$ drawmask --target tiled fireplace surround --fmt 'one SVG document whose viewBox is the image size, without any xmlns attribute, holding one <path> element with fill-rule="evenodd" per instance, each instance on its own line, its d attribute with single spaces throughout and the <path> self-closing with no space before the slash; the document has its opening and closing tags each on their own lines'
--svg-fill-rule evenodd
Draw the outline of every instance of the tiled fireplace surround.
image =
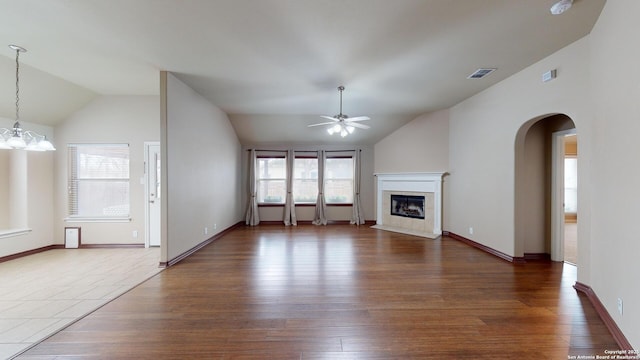
<svg viewBox="0 0 640 360">
<path fill-rule="evenodd" d="M 428 172 L 430 173 L 382 173 L 374 174 L 377 178 L 376 223 L 373 227 L 379 229 L 409 234 L 429 238 L 436 238 L 442 234 L 442 178 L 444 173 Z M 425 196 L 425 219 L 418 219 L 391 215 L 391 194 L 396 195 L 410 195 Z"/>
</svg>

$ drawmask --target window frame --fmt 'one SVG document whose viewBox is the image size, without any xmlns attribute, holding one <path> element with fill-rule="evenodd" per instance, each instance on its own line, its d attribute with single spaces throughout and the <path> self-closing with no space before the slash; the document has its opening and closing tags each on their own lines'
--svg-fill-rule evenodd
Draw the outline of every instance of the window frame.
<svg viewBox="0 0 640 360">
<path fill-rule="evenodd" d="M 64 220 L 67 222 L 131 222 L 131 146 L 127 143 L 69 143 L 66 148 L 67 150 L 67 200 L 68 204 L 67 209 L 67 216 Z M 127 214 L 111 215 L 78 214 L 78 198 L 80 194 L 78 192 L 79 184 L 93 181 L 103 181 L 117 183 L 126 183 L 128 187 L 128 196 L 127 203 L 128 209 Z M 120 177 L 88 178 L 80 179 L 78 173 L 77 156 L 73 158 L 72 148 L 78 148 L 80 147 L 120 147 L 127 150 L 127 177 Z M 76 189 L 74 198 L 74 193 L 73 189 Z"/>
<path fill-rule="evenodd" d="M 353 191 L 355 179 L 355 159 L 353 155 L 339 155 L 337 156 L 327 156 L 325 160 L 324 169 L 324 190 L 325 204 L 328 206 L 353 206 L 353 192 L 352 190 L 351 201 L 349 202 L 331 202 L 328 200 L 329 198 L 327 195 L 327 188 L 326 184 L 328 180 L 351 180 L 351 188 Z M 344 178 L 328 178 L 327 175 L 328 173 L 326 164 L 326 160 L 330 160 L 331 159 L 351 159 L 352 163 L 352 173 L 350 179 Z"/>
<path fill-rule="evenodd" d="M 308 180 L 310 179 L 300 178 L 296 178 L 295 175 L 295 160 L 298 159 L 315 159 L 317 163 L 318 162 L 319 162 L 318 156 L 295 156 L 294 159 L 294 166 L 293 183 L 295 188 L 295 181 L 298 180 Z M 313 201 L 305 202 L 299 202 L 295 201 L 295 190 L 294 192 L 292 188 L 292 191 L 294 195 L 294 202 L 295 206 L 315 206 L 317 201 L 317 194 L 318 192 L 316 190 L 316 197 Z M 318 178 L 316 175 L 315 182 L 315 186 L 317 190 L 318 187 Z"/>
<path fill-rule="evenodd" d="M 324 160 L 335 159 L 351 159 L 353 167 L 353 170 L 350 178 L 327 178 L 327 174 L 326 161 L 324 165 L 324 171 L 325 205 L 329 207 L 349 207 L 353 206 L 353 193 L 350 202 L 327 202 L 328 198 L 326 192 L 326 180 L 351 180 L 352 190 L 355 185 L 355 157 L 352 155 L 337 155 L 335 156 L 327 156 Z M 256 192 L 259 192 L 259 167 L 257 161 L 260 159 L 270 158 L 275 159 L 285 159 L 286 163 L 286 155 L 256 155 Z M 257 202 L 258 207 L 284 207 L 286 203 L 286 198 L 281 202 L 276 203 L 270 202 Z M 311 207 L 316 206 L 316 201 L 312 202 L 294 202 L 294 206 L 299 207 Z M 316 159 L 320 161 L 319 157 L 314 155 L 302 155 L 300 156 L 295 156 L 294 159 Z M 268 179 L 273 180 L 284 181 L 286 186 L 289 174 L 286 174 L 286 164 L 285 167 L 285 178 L 280 178 Z M 292 180 L 295 182 L 295 176 Z M 261 196 L 257 196 L 258 200 Z"/>
<path fill-rule="evenodd" d="M 286 202 L 286 183 L 287 179 L 286 168 L 286 155 L 256 155 L 256 179 L 255 177 L 256 184 L 256 194 L 258 199 L 257 203 L 259 207 L 265 207 L 284 206 Z M 261 181 L 284 181 L 285 187 L 285 192 L 281 202 L 259 202 L 260 196 L 260 185 Z M 276 178 L 262 179 L 260 176 L 259 166 L 258 163 L 262 159 L 285 159 L 285 178 Z"/>
</svg>

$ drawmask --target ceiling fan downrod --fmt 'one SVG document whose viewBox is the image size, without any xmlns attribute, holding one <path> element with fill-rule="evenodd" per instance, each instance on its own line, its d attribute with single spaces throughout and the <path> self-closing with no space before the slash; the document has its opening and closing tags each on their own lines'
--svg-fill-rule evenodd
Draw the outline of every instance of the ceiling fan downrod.
<svg viewBox="0 0 640 360">
<path fill-rule="evenodd" d="M 343 86 L 339 86 L 338 88 L 340 95 L 340 113 L 335 117 L 337 118 L 341 120 L 342 120 L 348 117 L 349 116 L 343 115 L 342 110 L 342 93 L 345 89 L 345 87 Z"/>
</svg>

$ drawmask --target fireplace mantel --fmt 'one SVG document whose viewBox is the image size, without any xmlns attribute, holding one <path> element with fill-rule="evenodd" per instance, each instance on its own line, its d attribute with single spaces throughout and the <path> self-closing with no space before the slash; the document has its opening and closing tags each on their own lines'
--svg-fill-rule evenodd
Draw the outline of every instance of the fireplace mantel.
<svg viewBox="0 0 640 360">
<path fill-rule="evenodd" d="M 413 173 L 379 173 L 373 174 L 377 177 L 376 220 L 375 228 L 399 232 L 431 238 L 435 238 L 441 235 L 442 231 L 442 180 L 445 172 L 417 172 Z M 383 217 L 385 209 L 383 209 L 384 195 L 385 191 L 409 192 L 420 193 L 433 193 L 433 231 L 428 233 L 421 233 L 411 229 L 404 229 L 384 223 Z"/>
</svg>

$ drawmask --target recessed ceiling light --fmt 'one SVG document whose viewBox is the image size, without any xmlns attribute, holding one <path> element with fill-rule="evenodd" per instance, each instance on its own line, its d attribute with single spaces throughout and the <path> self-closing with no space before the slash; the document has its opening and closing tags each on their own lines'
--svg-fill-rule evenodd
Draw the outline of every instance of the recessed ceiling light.
<svg viewBox="0 0 640 360">
<path fill-rule="evenodd" d="M 554 15 L 558 15 L 561 14 L 567 10 L 572 7 L 573 0 L 561 0 L 556 3 L 550 8 L 550 12 Z"/>
</svg>

